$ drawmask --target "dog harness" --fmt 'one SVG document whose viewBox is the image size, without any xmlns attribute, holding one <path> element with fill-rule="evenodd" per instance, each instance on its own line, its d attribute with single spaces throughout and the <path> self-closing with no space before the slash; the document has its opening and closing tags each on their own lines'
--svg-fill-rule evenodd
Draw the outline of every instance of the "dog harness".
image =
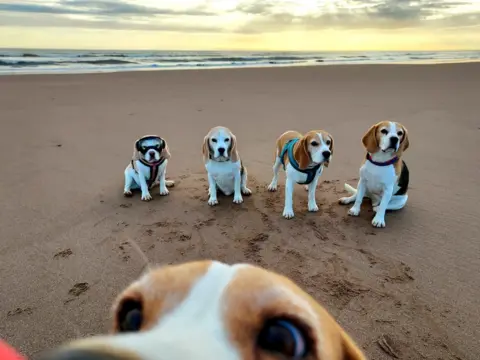
<svg viewBox="0 0 480 360">
<path fill-rule="evenodd" d="M 378 162 L 374 161 L 369 153 L 367 153 L 366 158 L 369 161 L 373 164 L 377 166 L 387 166 L 395 164 L 399 159 L 397 156 L 385 162 Z"/>
<path fill-rule="evenodd" d="M 138 159 L 141 163 L 149 168 L 150 168 L 150 176 L 148 180 L 147 178 L 147 182 L 148 188 L 151 188 L 155 181 L 156 181 L 158 174 L 159 167 L 164 163 L 165 159 L 166 158 L 161 158 L 159 161 L 152 163 L 146 161 L 146 160 L 142 159 Z M 132 167 L 137 174 L 139 173 L 135 167 L 135 160 L 132 160 L 131 163 Z"/>
<path fill-rule="evenodd" d="M 285 144 L 279 157 L 284 169 L 286 168 L 285 163 L 285 155 L 287 154 L 290 163 L 295 170 L 299 172 L 303 173 L 307 175 L 307 179 L 303 182 L 299 182 L 298 184 L 303 184 L 307 185 L 311 183 L 315 177 L 318 171 L 322 164 L 318 164 L 313 167 L 310 167 L 305 169 L 301 169 L 298 164 L 295 158 L 293 152 L 294 146 L 299 140 L 299 138 L 295 138 L 290 140 Z"/>
</svg>

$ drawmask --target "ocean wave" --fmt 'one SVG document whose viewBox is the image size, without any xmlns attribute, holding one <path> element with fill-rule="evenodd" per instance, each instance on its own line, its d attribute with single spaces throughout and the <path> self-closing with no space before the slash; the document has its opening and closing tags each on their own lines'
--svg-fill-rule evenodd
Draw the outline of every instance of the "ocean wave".
<svg viewBox="0 0 480 360">
<path fill-rule="evenodd" d="M 107 59 L 103 60 L 94 60 L 72 61 L 0 61 L 0 66 L 21 67 L 34 67 L 43 66 L 66 65 L 84 64 L 95 65 L 116 65 L 137 64 L 137 62 L 123 60 L 111 59 Z"/>
</svg>

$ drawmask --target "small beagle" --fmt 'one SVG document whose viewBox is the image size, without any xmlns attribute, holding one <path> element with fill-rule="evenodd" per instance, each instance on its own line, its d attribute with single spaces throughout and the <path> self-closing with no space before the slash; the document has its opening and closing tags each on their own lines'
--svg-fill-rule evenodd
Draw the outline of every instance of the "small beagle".
<svg viewBox="0 0 480 360">
<path fill-rule="evenodd" d="M 292 281 L 283 276 L 249 264 L 237 264 L 231 265 L 214 261 L 197 261 L 157 268 L 148 272 L 121 293 L 113 306 L 113 329 L 111 334 L 80 339 L 41 355 L 40 360 L 259 360 L 367 360 L 355 342 L 325 309 Z"/>
<path fill-rule="evenodd" d="M 267 189 L 273 192 L 277 190 L 279 168 L 282 164 L 286 174 L 285 197 L 285 202 L 283 214 L 285 218 L 289 219 L 294 217 L 293 204 L 293 194 L 294 184 L 305 184 L 308 191 L 308 210 L 312 212 L 318 211 L 318 207 L 316 203 L 315 194 L 318 181 L 323 171 L 324 166 L 328 167 L 333 155 L 334 143 L 332 135 L 322 130 L 313 130 L 303 135 L 295 131 L 287 131 L 278 138 L 276 142 L 276 149 L 275 162 L 273 166 L 273 178 Z"/>
<path fill-rule="evenodd" d="M 134 145 L 134 150 L 132 160 L 126 168 L 124 173 L 125 177 L 124 195 L 127 197 L 132 197 L 132 189 L 141 189 L 141 200 L 146 201 L 152 200 L 149 190 L 159 184 L 160 195 L 164 196 L 169 194 L 167 187 L 174 187 L 174 181 L 165 179 L 168 160 L 171 156 L 166 141 L 158 136 L 152 135 L 147 135 L 137 140 Z"/>
<path fill-rule="evenodd" d="M 250 195 L 251 191 L 247 186 L 247 171 L 240 159 L 237 148 L 237 141 L 235 135 L 226 127 L 217 126 L 211 129 L 205 137 L 202 149 L 205 166 L 208 176 L 209 190 L 209 195 L 208 204 L 213 206 L 218 204 L 217 195 L 217 189 L 227 196 L 234 194 L 233 202 L 239 204 L 243 202 L 242 195 Z"/>
<path fill-rule="evenodd" d="M 382 121 L 371 127 L 363 137 L 362 142 L 367 151 L 365 159 L 360 169 L 360 178 L 356 189 L 345 183 L 345 189 L 353 195 L 339 199 L 340 204 L 354 204 L 349 211 L 349 215 L 356 216 L 360 215 L 360 208 L 364 197 L 371 199 L 374 212 L 376 213 L 372 221 L 373 227 L 385 227 L 385 216 L 386 210 L 399 210 L 405 206 L 408 198 L 409 172 L 407 165 L 402 159 L 402 155 L 409 148 L 409 141 L 407 129 L 401 123 L 386 121 Z"/>
</svg>

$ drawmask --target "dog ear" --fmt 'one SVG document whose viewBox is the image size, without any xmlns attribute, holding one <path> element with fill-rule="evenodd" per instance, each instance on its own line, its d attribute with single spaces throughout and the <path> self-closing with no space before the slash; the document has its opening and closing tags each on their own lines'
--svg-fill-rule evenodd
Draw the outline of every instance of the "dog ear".
<svg viewBox="0 0 480 360">
<path fill-rule="evenodd" d="M 378 124 L 376 124 L 371 127 L 365 134 L 362 139 L 362 142 L 368 153 L 374 153 L 376 152 L 378 148 L 378 144 L 377 135 Z"/>
<path fill-rule="evenodd" d="M 167 142 L 164 140 L 163 139 L 164 145 L 164 146 L 161 152 L 160 157 L 166 159 L 170 159 L 171 156 Z"/>
<path fill-rule="evenodd" d="M 310 156 L 308 150 L 308 136 L 303 136 L 294 146 L 294 156 L 297 161 L 300 168 L 300 169 L 304 169 L 308 167 L 310 163 Z"/>
<path fill-rule="evenodd" d="M 409 147 L 409 141 L 408 132 L 406 128 L 402 125 L 402 127 L 404 134 L 403 138 L 400 145 L 398 153 L 400 153 L 400 154 L 407 150 Z"/>
<path fill-rule="evenodd" d="M 334 141 L 333 136 L 329 134 L 330 140 L 331 141 L 330 146 L 330 150 L 331 154 L 329 160 L 324 163 L 324 166 L 328 168 L 330 163 L 332 160 L 334 153 Z"/>
<path fill-rule="evenodd" d="M 202 146 L 202 150 L 204 161 L 206 162 L 209 160 L 210 156 L 210 152 L 209 137 L 210 139 L 209 133 L 208 135 L 204 137 L 203 145 Z"/>
<path fill-rule="evenodd" d="M 231 142 L 229 150 L 230 158 L 232 162 L 237 162 L 239 158 L 238 152 L 237 149 L 237 143 L 236 136 L 233 134 L 231 134 Z"/>
<path fill-rule="evenodd" d="M 135 160 L 139 160 L 141 158 L 141 154 L 139 150 L 139 146 L 140 140 L 139 138 L 134 144 L 133 154 L 132 159 Z"/>
</svg>

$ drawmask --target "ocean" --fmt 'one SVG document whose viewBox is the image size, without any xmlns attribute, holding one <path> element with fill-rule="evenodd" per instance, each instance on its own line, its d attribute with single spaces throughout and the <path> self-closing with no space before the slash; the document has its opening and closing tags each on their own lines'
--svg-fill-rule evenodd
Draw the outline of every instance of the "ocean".
<svg viewBox="0 0 480 360">
<path fill-rule="evenodd" d="M 123 71 L 162 70 L 183 69 L 216 68 L 264 67 L 352 64 L 430 63 L 461 62 L 480 61 L 480 51 L 444 51 L 372 52 L 283 52 L 195 51 L 112 51 L 21 49 L 0 49 L 0 75 L 23 74 L 76 73 L 116 72 Z"/>
</svg>

